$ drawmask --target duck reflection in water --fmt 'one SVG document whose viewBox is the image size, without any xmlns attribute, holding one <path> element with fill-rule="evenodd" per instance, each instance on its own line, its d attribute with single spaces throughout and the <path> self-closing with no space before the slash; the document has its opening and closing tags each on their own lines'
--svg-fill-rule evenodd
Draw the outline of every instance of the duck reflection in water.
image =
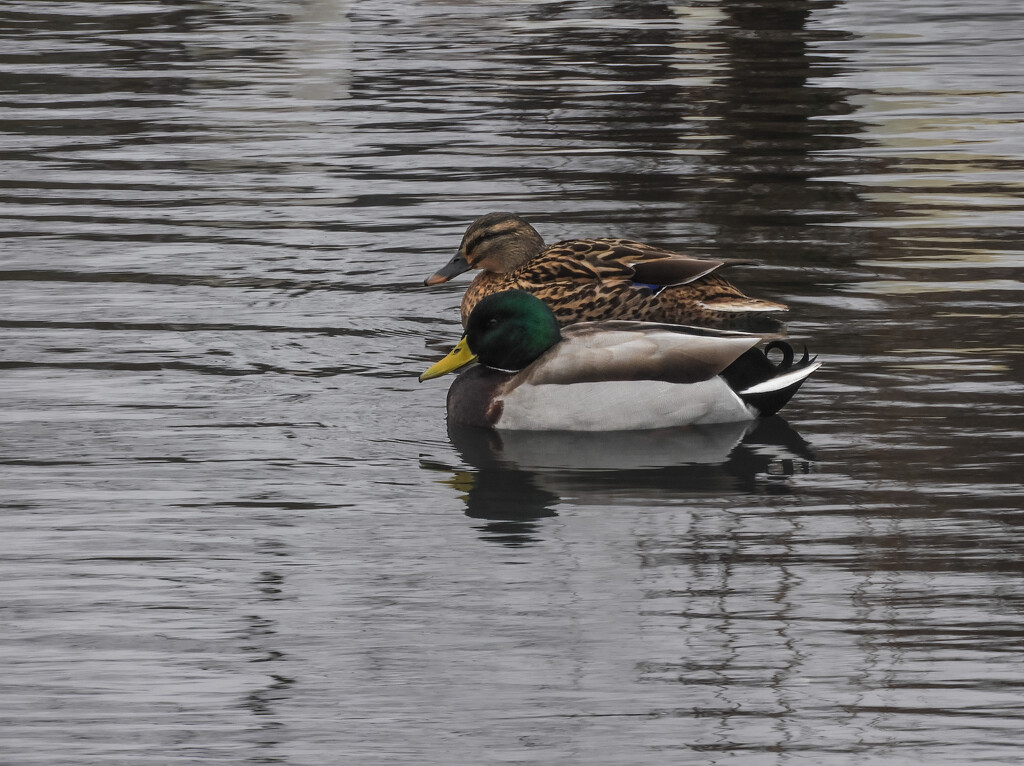
<svg viewBox="0 0 1024 766">
<path fill-rule="evenodd" d="M 820 365 L 806 353 L 798 362 L 790 345 L 777 339 L 764 350 L 757 349 L 761 336 L 651 323 L 599 321 L 560 328 L 552 310 L 529 292 L 510 290 L 486 296 L 472 309 L 463 338 L 454 350 L 419 376 L 422 382 L 468 366 L 450 387 L 447 398 L 449 434 L 460 455 L 478 472 L 456 474 L 453 484 L 464 491 L 468 515 L 500 523 L 516 544 L 529 540 L 538 519 L 553 515 L 560 501 L 582 499 L 591 504 L 649 503 L 682 494 L 736 492 L 738 479 L 751 485 L 762 466 L 766 472 L 772 453 L 740 448 L 745 442 L 796 444 L 798 455 L 807 447 L 775 414 Z M 777 365 L 767 357 L 774 347 L 784 353 Z"/>
<path fill-rule="evenodd" d="M 461 460 L 473 469 L 443 468 L 452 475 L 445 481 L 461 492 L 468 517 L 488 521 L 482 528 L 487 538 L 509 545 L 527 545 L 537 540 L 541 520 L 557 515 L 557 506 L 564 502 L 592 505 L 658 504 L 667 500 L 739 494 L 756 490 L 782 493 L 787 491 L 785 477 L 808 472 L 813 459 L 809 444 L 779 416 L 754 421 L 634 432 L 564 432 L 498 431 L 448 422 L 448 434 Z"/>
</svg>

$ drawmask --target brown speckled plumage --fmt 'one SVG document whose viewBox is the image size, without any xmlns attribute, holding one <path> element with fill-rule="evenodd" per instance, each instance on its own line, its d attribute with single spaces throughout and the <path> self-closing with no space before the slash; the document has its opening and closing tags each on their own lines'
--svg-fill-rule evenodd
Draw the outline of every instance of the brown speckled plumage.
<svg viewBox="0 0 1024 766">
<path fill-rule="evenodd" d="M 448 265 L 426 281 L 428 285 L 440 283 L 469 268 L 481 269 L 466 291 L 460 308 L 464 325 L 474 306 L 487 295 L 511 289 L 524 289 L 549 304 L 561 325 L 584 321 L 606 319 L 627 319 L 770 332 L 779 331 L 782 323 L 773 316 L 787 309 L 783 304 L 747 297 L 716 272 L 730 261 L 699 259 L 629 240 L 609 238 L 566 240 L 546 247 L 538 233 L 524 220 L 508 213 L 491 213 L 477 220 L 468 228 L 459 251 Z"/>
</svg>

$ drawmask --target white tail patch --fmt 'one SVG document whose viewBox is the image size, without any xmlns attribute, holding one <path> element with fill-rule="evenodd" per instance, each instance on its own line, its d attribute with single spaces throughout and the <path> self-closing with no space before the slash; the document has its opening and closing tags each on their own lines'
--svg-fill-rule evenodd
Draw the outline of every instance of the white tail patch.
<svg viewBox="0 0 1024 766">
<path fill-rule="evenodd" d="M 740 392 L 740 396 L 765 393 L 783 389 L 806 378 L 821 366 L 822 362 L 816 362 L 804 367 L 790 371 L 748 388 Z"/>
</svg>

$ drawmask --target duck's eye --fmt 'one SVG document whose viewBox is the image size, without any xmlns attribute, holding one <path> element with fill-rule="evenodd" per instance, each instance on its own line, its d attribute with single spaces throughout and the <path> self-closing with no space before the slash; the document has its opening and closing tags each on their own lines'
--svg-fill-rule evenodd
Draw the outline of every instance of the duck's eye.
<svg viewBox="0 0 1024 766">
<path fill-rule="evenodd" d="M 485 242 L 505 235 L 508 231 L 501 229 L 497 230 L 489 229 L 478 234 L 470 240 L 466 247 L 466 252 L 471 253 L 476 250 L 479 246 Z"/>
<path fill-rule="evenodd" d="M 493 327 L 498 325 L 499 321 L 496 317 L 492 317 L 487 320 L 486 325 L 488 327 Z"/>
</svg>

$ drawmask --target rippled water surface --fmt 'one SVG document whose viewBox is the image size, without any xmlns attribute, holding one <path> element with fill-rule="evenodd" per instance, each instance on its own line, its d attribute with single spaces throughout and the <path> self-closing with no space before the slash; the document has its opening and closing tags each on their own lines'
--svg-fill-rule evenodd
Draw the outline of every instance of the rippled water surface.
<svg viewBox="0 0 1024 766">
<path fill-rule="evenodd" d="M 1018 764 L 1024 751 L 1024 307 L 1024 68 L 1024 8 L 1010 0 L 631 3 L 345 0 L 115 3 L 0 1 L 0 225 L 4 234 L 0 288 L 2 604 L 0 746 L 9 764 L 637 764 Z M 627 236 L 704 255 L 755 258 L 763 265 L 732 272 L 747 292 L 790 303 L 789 334 L 826 362 L 782 415 L 754 426 L 601 436 L 448 433 L 442 380 L 418 385 L 415 375 L 456 339 L 463 278 L 430 290 L 420 283 L 452 254 L 468 221 L 489 210 L 518 210 L 551 241 L 575 235 Z"/>
</svg>

